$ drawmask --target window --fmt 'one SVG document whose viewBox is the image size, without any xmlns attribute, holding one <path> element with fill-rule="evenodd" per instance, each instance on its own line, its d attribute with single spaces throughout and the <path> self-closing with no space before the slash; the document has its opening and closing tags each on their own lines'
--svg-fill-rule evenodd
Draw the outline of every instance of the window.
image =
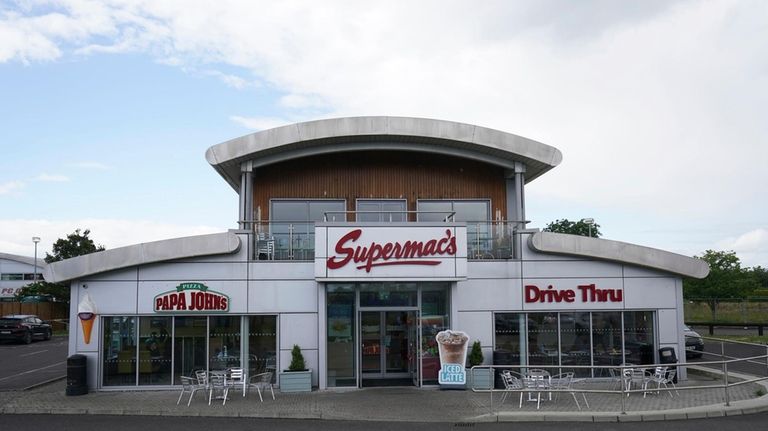
<svg viewBox="0 0 768 431">
<path fill-rule="evenodd" d="M 418 221 L 442 221 L 453 212 L 455 212 L 455 221 L 460 222 L 486 222 L 490 220 L 490 200 L 419 200 L 417 203 L 417 208 L 419 212 L 418 217 Z M 427 212 L 422 214 L 421 212 Z"/>
<path fill-rule="evenodd" d="M 294 222 L 323 221 L 326 212 L 334 212 L 328 215 L 328 221 L 345 221 L 346 202 L 343 200 L 295 200 L 291 199 L 281 200 L 277 199 L 271 201 L 271 221 L 276 222 Z"/>
<path fill-rule="evenodd" d="M 222 316 L 109 316 L 103 318 L 102 386 L 161 386 L 180 385 L 180 376 L 193 376 L 196 370 L 214 370 L 240 366 L 248 368 L 250 375 L 266 371 L 276 372 L 277 330 L 277 315 Z M 241 337 L 241 328 L 247 331 L 247 337 Z"/>
<path fill-rule="evenodd" d="M 654 364 L 655 323 L 653 311 L 607 311 L 603 312 L 575 312 L 495 313 L 495 328 L 494 363 L 513 365 L 535 365 L 562 366 L 563 371 L 574 371 L 578 377 L 591 377 L 594 370 L 594 377 L 607 376 L 609 367 L 624 363 L 643 364 Z M 593 366 L 598 368 L 569 368 L 568 366 Z M 521 332 L 524 322 L 528 331 Z"/>
<path fill-rule="evenodd" d="M 13 281 L 24 280 L 24 274 L 10 273 L 4 273 L 0 276 L 0 280 L 1 279 L 5 281 Z"/>
<path fill-rule="evenodd" d="M 275 241 L 275 258 L 279 260 L 314 260 L 314 222 L 323 221 L 326 213 L 329 221 L 345 221 L 346 202 L 342 200 L 271 200 L 271 210 L 270 233 Z"/>
<path fill-rule="evenodd" d="M 407 200 L 391 199 L 376 200 L 370 199 L 357 199 L 357 221 L 364 222 L 403 222 L 407 220 Z"/>
</svg>

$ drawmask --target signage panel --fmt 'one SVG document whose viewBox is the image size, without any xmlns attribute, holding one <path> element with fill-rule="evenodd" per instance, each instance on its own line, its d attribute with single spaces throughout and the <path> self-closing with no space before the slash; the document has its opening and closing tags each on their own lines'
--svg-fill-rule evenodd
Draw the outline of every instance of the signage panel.
<svg viewBox="0 0 768 431">
<path fill-rule="evenodd" d="M 154 297 L 153 308 L 155 312 L 203 312 L 207 313 L 216 312 L 225 312 L 229 311 L 229 297 L 224 294 L 210 290 L 205 284 L 194 282 L 180 283 L 175 290 L 162 293 Z"/>
<path fill-rule="evenodd" d="M 524 310 L 550 310 L 573 309 L 625 309 L 625 297 L 622 279 L 602 278 L 597 279 L 524 279 L 522 285 L 522 302 Z"/>
<path fill-rule="evenodd" d="M 462 226 L 418 226 L 398 224 L 383 226 L 350 225 L 340 226 L 316 226 L 316 247 L 315 272 L 316 278 L 326 280 L 385 280 L 389 279 L 410 280 L 453 280 L 466 278 L 466 228 Z M 458 264 L 461 259 L 463 264 Z"/>
</svg>

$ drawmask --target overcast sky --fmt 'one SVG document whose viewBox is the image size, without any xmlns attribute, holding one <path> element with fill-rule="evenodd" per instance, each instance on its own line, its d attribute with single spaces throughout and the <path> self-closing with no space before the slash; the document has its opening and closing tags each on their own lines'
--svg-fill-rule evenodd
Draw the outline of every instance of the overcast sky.
<svg viewBox="0 0 768 431">
<path fill-rule="evenodd" d="M 33 255 L 32 235 L 42 237 L 40 256 L 57 240 L 79 227 L 92 229 L 92 238 L 109 248 L 153 240 L 236 228 L 237 195 L 203 159 L 207 147 L 255 131 L 293 122 L 341 116 L 396 115 L 436 118 L 492 127 L 551 145 L 563 151 L 563 164 L 527 185 L 527 217 L 539 228 L 558 218 L 595 217 L 606 237 L 695 256 L 707 249 L 735 250 L 747 266 L 768 264 L 768 1 L 557 1 L 368 1 L 318 2 L 69 0 L 17 1 L 0 0 L 0 252 Z"/>
</svg>

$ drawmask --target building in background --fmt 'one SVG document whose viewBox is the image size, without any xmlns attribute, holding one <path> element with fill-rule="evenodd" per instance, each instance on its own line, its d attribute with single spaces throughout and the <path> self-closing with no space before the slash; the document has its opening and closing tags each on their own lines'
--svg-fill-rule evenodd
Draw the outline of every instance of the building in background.
<svg viewBox="0 0 768 431">
<path fill-rule="evenodd" d="M 113 249 L 50 264 L 45 271 L 47 281 L 71 281 L 70 352 L 88 356 L 89 386 L 100 389 L 173 386 L 193 371 L 243 367 L 251 374 L 288 368 L 292 346 L 299 345 L 312 372 L 313 384 L 321 389 L 398 384 L 420 386 L 437 385 L 439 366 L 437 333 L 448 328 L 465 332 L 481 343 L 486 363 L 571 367 L 582 377 L 602 377 L 613 364 L 658 362 L 658 348 L 671 347 L 683 352 L 682 277 L 705 277 L 710 269 L 700 260 L 652 248 L 603 239 L 558 234 L 529 229 L 525 211 L 524 186 L 558 165 L 563 157 L 556 148 L 512 134 L 472 125 L 427 119 L 392 117 L 355 117 L 299 123 L 251 134 L 209 148 L 205 157 L 239 197 L 237 228 L 223 233 L 167 240 Z"/>
<path fill-rule="evenodd" d="M 39 281 L 43 281 L 43 276 L 42 272 L 46 262 L 42 259 L 37 259 L 37 265 L 33 257 L 22 256 L 5 253 L 0 253 L 0 301 L 12 301 L 16 292 L 24 286 L 34 282 L 36 276 Z"/>
</svg>

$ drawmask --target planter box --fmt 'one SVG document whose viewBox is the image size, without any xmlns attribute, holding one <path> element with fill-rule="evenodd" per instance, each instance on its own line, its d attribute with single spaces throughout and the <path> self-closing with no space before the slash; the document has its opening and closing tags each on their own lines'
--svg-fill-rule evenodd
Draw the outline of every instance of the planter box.
<svg viewBox="0 0 768 431">
<path fill-rule="evenodd" d="M 284 371 L 279 373 L 279 381 L 280 391 L 284 393 L 291 392 L 311 392 L 312 386 L 311 380 L 312 374 L 311 369 L 306 371 Z"/>
<path fill-rule="evenodd" d="M 468 369 L 467 372 L 468 376 L 470 379 L 470 388 L 479 389 L 491 389 L 493 381 L 493 372 L 488 369 Z"/>
</svg>

